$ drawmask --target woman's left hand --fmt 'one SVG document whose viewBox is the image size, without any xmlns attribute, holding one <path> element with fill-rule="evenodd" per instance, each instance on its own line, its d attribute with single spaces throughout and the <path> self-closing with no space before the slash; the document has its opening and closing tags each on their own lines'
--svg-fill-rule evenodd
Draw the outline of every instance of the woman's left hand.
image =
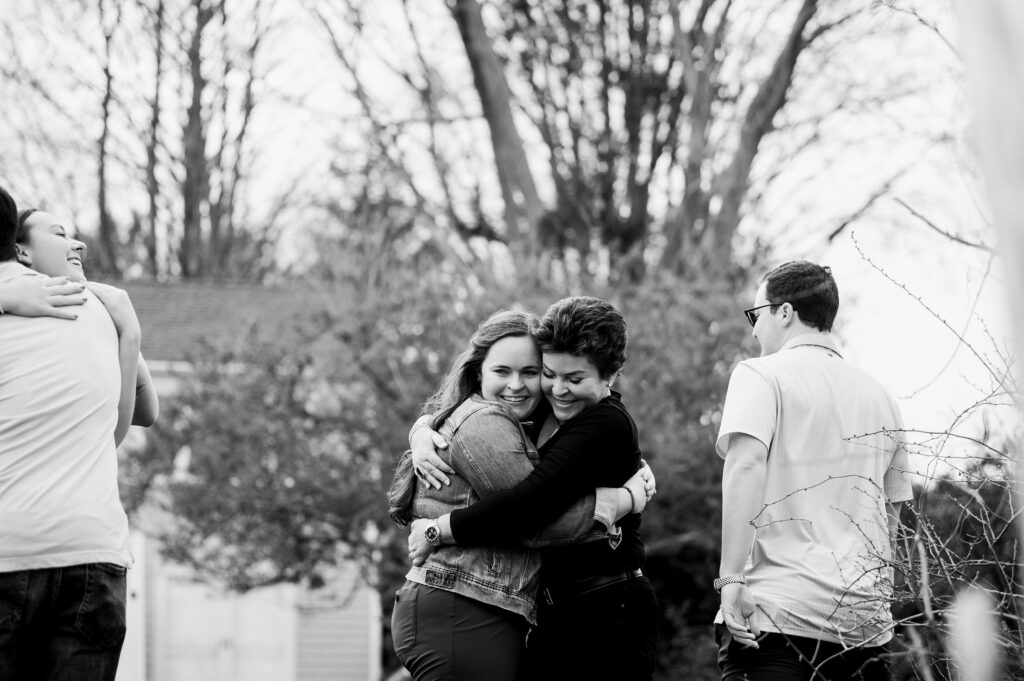
<svg viewBox="0 0 1024 681">
<path fill-rule="evenodd" d="M 449 475 L 454 474 L 455 470 L 450 466 L 438 455 L 437 450 L 447 448 L 448 444 L 444 437 L 429 427 L 422 427 L 414 432 L 410 442 L 414 474 L 427 485 L 435 489 L 441 489 L 443 485 L 450 485 Z"/>
<path fill-rule="evenodd" d="M 632 503 L 631 513 L 641 513 L 656 493 L 656 483 L 653 472 L 645 461 L 641 459 L 641 467 L 624 483 L 623 487 L 629 490 Z"/>
<path fill-rule="evenodd" d="M 433 521 L 421 518 L 413 521 L 410 528 L 410 533 L 408 539 L 408 554 L 413 566 L 422 566 L 426 560 L 438 547 L 438 546 L 427 541 L 424 535 L 424 529 Z"/>
<path fill-rule="evenodd" d="M 645 460 L 641 459 L 641 469 L 637 472 L 639 472 L 644 482 L 645 491 L 648 502 L 656 493 L 656 480 L 653 471 L 649 466 Z"/>
</svg>

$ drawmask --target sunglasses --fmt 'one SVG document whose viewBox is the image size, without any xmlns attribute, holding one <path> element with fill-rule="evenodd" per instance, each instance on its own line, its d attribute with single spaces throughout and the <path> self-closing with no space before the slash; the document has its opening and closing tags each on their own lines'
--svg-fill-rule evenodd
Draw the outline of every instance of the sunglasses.
<svg viewBox="0 0 1024 681">
<path fill-rule="evenodd" d="M 747 320 L 752 327 L 756 325 L 759 315 L 754 312 L 766 307 L 777 307 L 783 303 L 777 303 L 775 304 L 767 304 L 743 310 L 743 312 Z"/>
</svg>

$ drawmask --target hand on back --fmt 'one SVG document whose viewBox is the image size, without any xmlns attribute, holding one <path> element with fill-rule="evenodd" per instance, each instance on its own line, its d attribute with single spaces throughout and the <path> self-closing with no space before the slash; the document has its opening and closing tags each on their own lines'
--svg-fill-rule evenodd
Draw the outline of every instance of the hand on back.
<svg viewBox="0 0 1024 681">
<path fill-rule="evenodd" d="M 29 317 L 41 317 L 46 316 L 70 320 L 78 319 L 74 307 L 84 304 L 86 298 L 82 294 L 85 289 L 85 283 L 73 282 L 67 277 L 20 276 L 2 285 L 5 302 L 3 308 L 6 313 Z"/>
<path fill-rule="evenodd" d="M 645 460 L 641 460 L 641 467 L 622 486 L 628 490 L 633 501 L 632 513 L 641 513 L 654 495 L 656 494 L 656 481 L 653 472 Z"/>
<path fill-rule="evenodd" d="M 441 489 L 442 485 L 450 485 L 449 475 L 455 473 L 454 469 L 442 460 L 437 451 L 448 447 L 447 441 L 437 432 L 427 427 L 419 427 L 413 434 L 410 442 L 414 472 L 419 479 L 432 488 Z"/>
<path fill-rule="evenodd" d="M 430 519 L 421 519 L 414 520 L 410 527 L 410 533 L 408 539 L 408 556 L 413 566 L 420 566 L 424 564 L 426 560 L 438 547 L 434 544 L 427 541 L 424 530 L 431 523 Z"/>
</svg>

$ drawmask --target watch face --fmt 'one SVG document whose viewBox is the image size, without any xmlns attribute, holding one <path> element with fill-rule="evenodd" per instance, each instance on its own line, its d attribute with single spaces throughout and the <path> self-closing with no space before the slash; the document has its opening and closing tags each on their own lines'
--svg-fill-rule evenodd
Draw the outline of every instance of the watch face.
<svg viewBox="0 0 1024 681">
<path fill-rule="evenodd" d="M 428 542 L 435 543 L 439 540 L 439 531 L 437 525 L 429 525 L 424 531 L 424 536 Z"/>
</svg>

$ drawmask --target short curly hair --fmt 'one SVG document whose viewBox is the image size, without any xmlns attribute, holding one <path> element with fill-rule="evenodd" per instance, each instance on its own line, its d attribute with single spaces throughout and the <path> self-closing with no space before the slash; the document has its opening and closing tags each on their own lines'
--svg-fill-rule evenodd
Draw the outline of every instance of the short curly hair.
<svg viewBox="0 0 1024 681">
<path fill-rule="evenodd" d="M 771 304 L 790 303 L 799 316 L 800 321 L 820 331 L 827 332 L 831 331 L 839 306 L 838 288 L 830 268 L 806 261 L 791 261 L 777 267 L 764 277 L 766 297 Z"/>
<path fill-rule="evenodd" d="M 606 379 L 618 374 L 626 362 L 628 338 L 625 319 L 615 307 L 606 301 L 598 298 L 585 296 L 575 296 L 562 299 L 551 305 L 543 315 L 536 333 L 536 339 L 543 353 L 564 353 L 588 359 L 596 367 L 601 378 Z"/>
</svg>

